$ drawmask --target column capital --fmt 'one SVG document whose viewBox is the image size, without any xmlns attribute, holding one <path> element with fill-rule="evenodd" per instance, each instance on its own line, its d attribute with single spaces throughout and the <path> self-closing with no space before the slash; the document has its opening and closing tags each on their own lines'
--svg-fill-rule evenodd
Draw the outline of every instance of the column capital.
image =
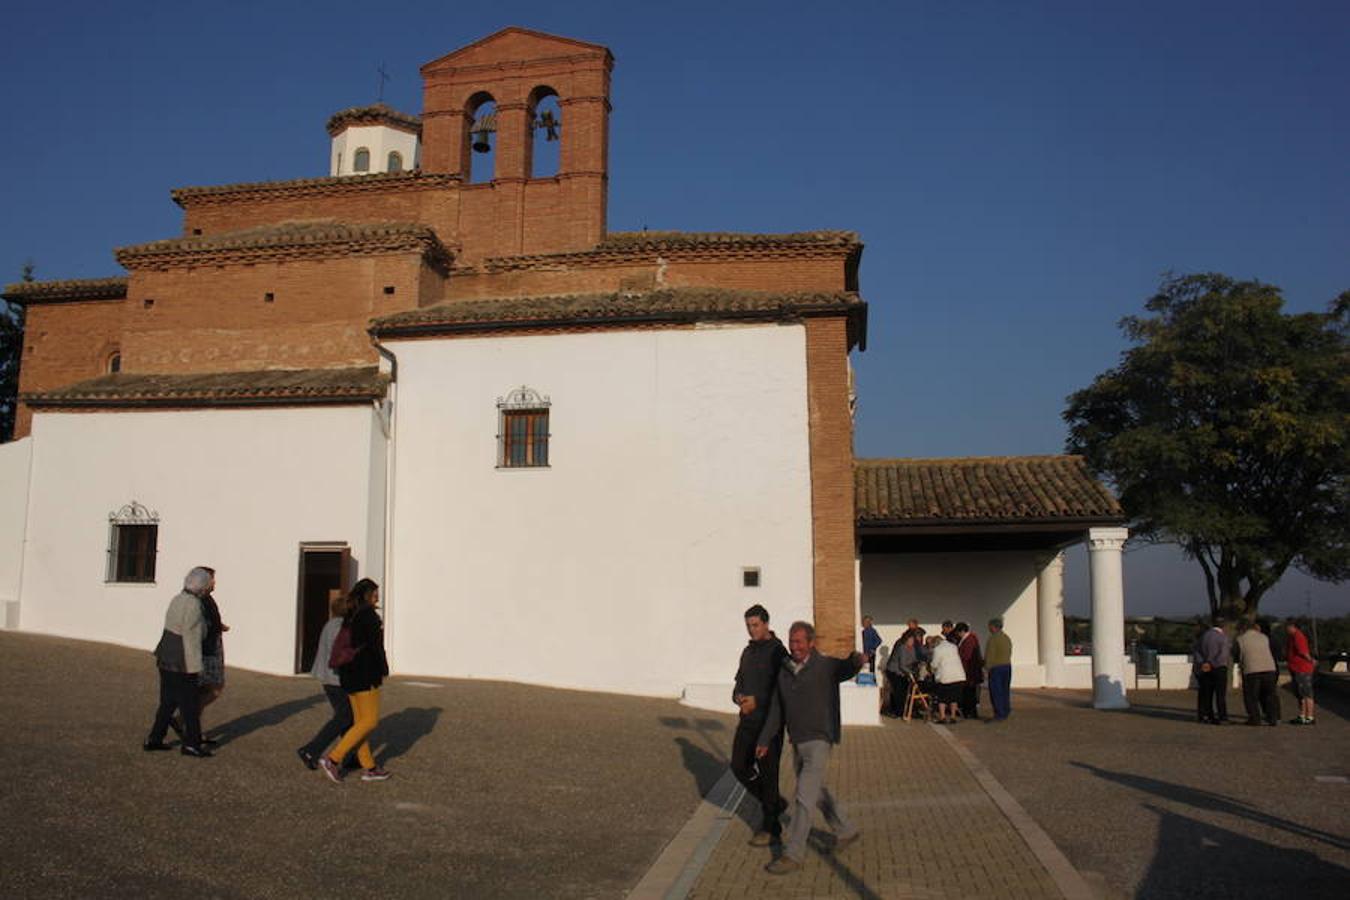
<svg viewBox="0 0 1350 900">
<path fill-rule="evenodd" d="M 1092 528 L 1087 531 L 1087 541 L 1091 551 L 1121 551 L 1129 536 L 1129 529 L 1122 527 L 1112 527 L 1108 528 Z"/>
</svg>

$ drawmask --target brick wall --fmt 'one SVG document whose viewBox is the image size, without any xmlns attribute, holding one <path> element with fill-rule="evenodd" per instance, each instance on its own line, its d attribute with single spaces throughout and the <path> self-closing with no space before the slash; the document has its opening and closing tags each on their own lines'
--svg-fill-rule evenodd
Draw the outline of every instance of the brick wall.
<svg viewBox="0 0 1350 900">
<path fill-rule="evenodd" d="M 153 271 L 135 271 L 130 275 L 123 339 L 123 371 L 148 373 L 234 371 L 275 368 L 315 368 L 372 364 L 377 360 L 366 331 L 370 317 L 414 308 L 429 289 L 439 292 L 439 277 L 426 277 L 420 255 L 410 253 L 320 260 L 302 260 Z"/>
<path fill-rule="evenodd" d="M 122 299 L 50 304 L 35 303 L 28 306 L 26 314 L 23 353 L 20 371 L 19 390 L 21 394 L 49 390 L 106 374 L 109 357 L 120 349 L 126 303 Z M 30 432 L 32 412 L 26 404 L 20 403 L 16 413 L 15 439 Z"/>
<path fill-rule="evenodd" d="M 849 406 L 849 376 L 846 320 L 840 318 L 815 318 L 806 321 L 806 338 L 814 564 L 814 612 L 820 650 L 837 656 L 851 652 L 855 646 L 855 520 L 853 482 L 852 422 Z"/>
</svg>

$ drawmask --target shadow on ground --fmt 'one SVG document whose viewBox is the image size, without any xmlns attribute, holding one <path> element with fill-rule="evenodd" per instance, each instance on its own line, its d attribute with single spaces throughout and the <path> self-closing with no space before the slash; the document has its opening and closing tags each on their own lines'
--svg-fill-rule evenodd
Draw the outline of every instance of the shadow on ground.
<svg viewBox="0 0 1350 900">
<path fill-rule="evenodd" d="M 261 729 L 278 725 L 295 714 L 302 712 L 324 701 L 323 695 L 316 694 L 300 699 L 285 701 L 269 707 L 240 716 L 209 729 L 213 737 L 222 746 L 246 736 Z"/>
<path fill-rule="evenodd" d="M 433 731 L 443 709 L 439 707 L 408 707 L 384 718 L 379 722 L 374 738 L 383 744 L 375 754 L 383 765 L 406 754 L 420 739 L 428 735 Z"/>
<path fill-rule="evenodd" d="M 1221 813 L 1241 818 L 1300 837 L 1320 842 L 1341 850 L 1350 850 L 1350 841 L 1339 835 L 1306 826 L 1291 820 L 1268 814 L 1240 800 L 1214 792 L 1139 775 L 1108 770 L 1082 762 L 1071 761 L 1070 765 L 1083 769 L 1098 777 L 1175 802 L 1191 806 L 1199 810 Z"/>
<path fill-rule="evenodd" d="M 1239 884 L 1252 892 L 1246 896 L 1322 897 L 1337 889 L 1333 885 L 1350 883 L 1350 870 L 1326 861 L 1307 851 L 1275 846 L 1199 820 L 1146 804 L 1145 808 L 1158 815 L 1160 822 L 1155 852 L 1146 874 L 1135 895 L 1138 900 L 1164 900 L 1215 896 L 1214 873 L 1223 873 L 1226 883 Z"/>
</svg>

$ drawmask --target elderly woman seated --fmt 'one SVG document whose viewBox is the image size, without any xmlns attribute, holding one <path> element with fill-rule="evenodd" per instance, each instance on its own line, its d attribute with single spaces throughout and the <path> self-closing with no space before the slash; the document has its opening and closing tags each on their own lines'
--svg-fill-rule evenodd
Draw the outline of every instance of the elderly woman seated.
<svg viewBox="0 0 1350 900">
<path fill-rule="evenodd" d="M 905 703 L 915 678 L 922 656 L 922 652 L 919 643 L 922 634 L 920 630 L 911 628 L 903 634 L 888 657 L 885 668 L 885 674 L 889 688 L 888 702 L 882 714 L 896 719 L 902 716 Z"/>
</svg>

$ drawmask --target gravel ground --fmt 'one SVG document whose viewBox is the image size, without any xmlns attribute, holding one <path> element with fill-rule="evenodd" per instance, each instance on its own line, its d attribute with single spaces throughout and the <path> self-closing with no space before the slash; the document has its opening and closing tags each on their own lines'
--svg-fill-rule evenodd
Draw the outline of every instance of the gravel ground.
<svg viewBox="0 0 1350 900">
<path fill-rule="evenodd" d="M 1318 782 L 1317 777 L 1350 777 L 1350 705 L 1324 693 L 1316 727 L 1203 726 L 1194 722 L 1194 692 L 1132 691 L 1130 711 L 1093 711 L 1088 693 L 1050 690 L 1015 692 L 1013 716 L 1005 723 L 964 722 L 951 728 L 1045 830 L 1104 898 L 1187 898 L 1345 897 L 1350 890 L 1350 783 Z M 1228 697 L 1230 714 L 1239 722 L 1246 721 L 1239 693 Z M 1286 721 L 1296 710 L 1291 694 L 1280 691 Z"/>
<path fill-rule="evenodd" d="M 314 680 L 228 670 L 226 694 L 205 713 L 205 726 L 222 741 L 215 758 L 206 761 L 140 750 L 158 694 L 153 661 L 141 650 L 0 631 L 0 716 L 9 737 L 0 745 L 0 765 L 9 777 L 0 797 L 0 896 L 388 897 L 618 897 L 635 884 L 724 769 L 733 718 L 694 712 L 671 701 L 475 681 L 393 679 L 383 691 L 382 723 L 373 740 L 377 758 L 395 774 L 388 783 L 332 782 L 302 766 L 293 753 L 325 720 L 328 708 Z"/>
</svg>

